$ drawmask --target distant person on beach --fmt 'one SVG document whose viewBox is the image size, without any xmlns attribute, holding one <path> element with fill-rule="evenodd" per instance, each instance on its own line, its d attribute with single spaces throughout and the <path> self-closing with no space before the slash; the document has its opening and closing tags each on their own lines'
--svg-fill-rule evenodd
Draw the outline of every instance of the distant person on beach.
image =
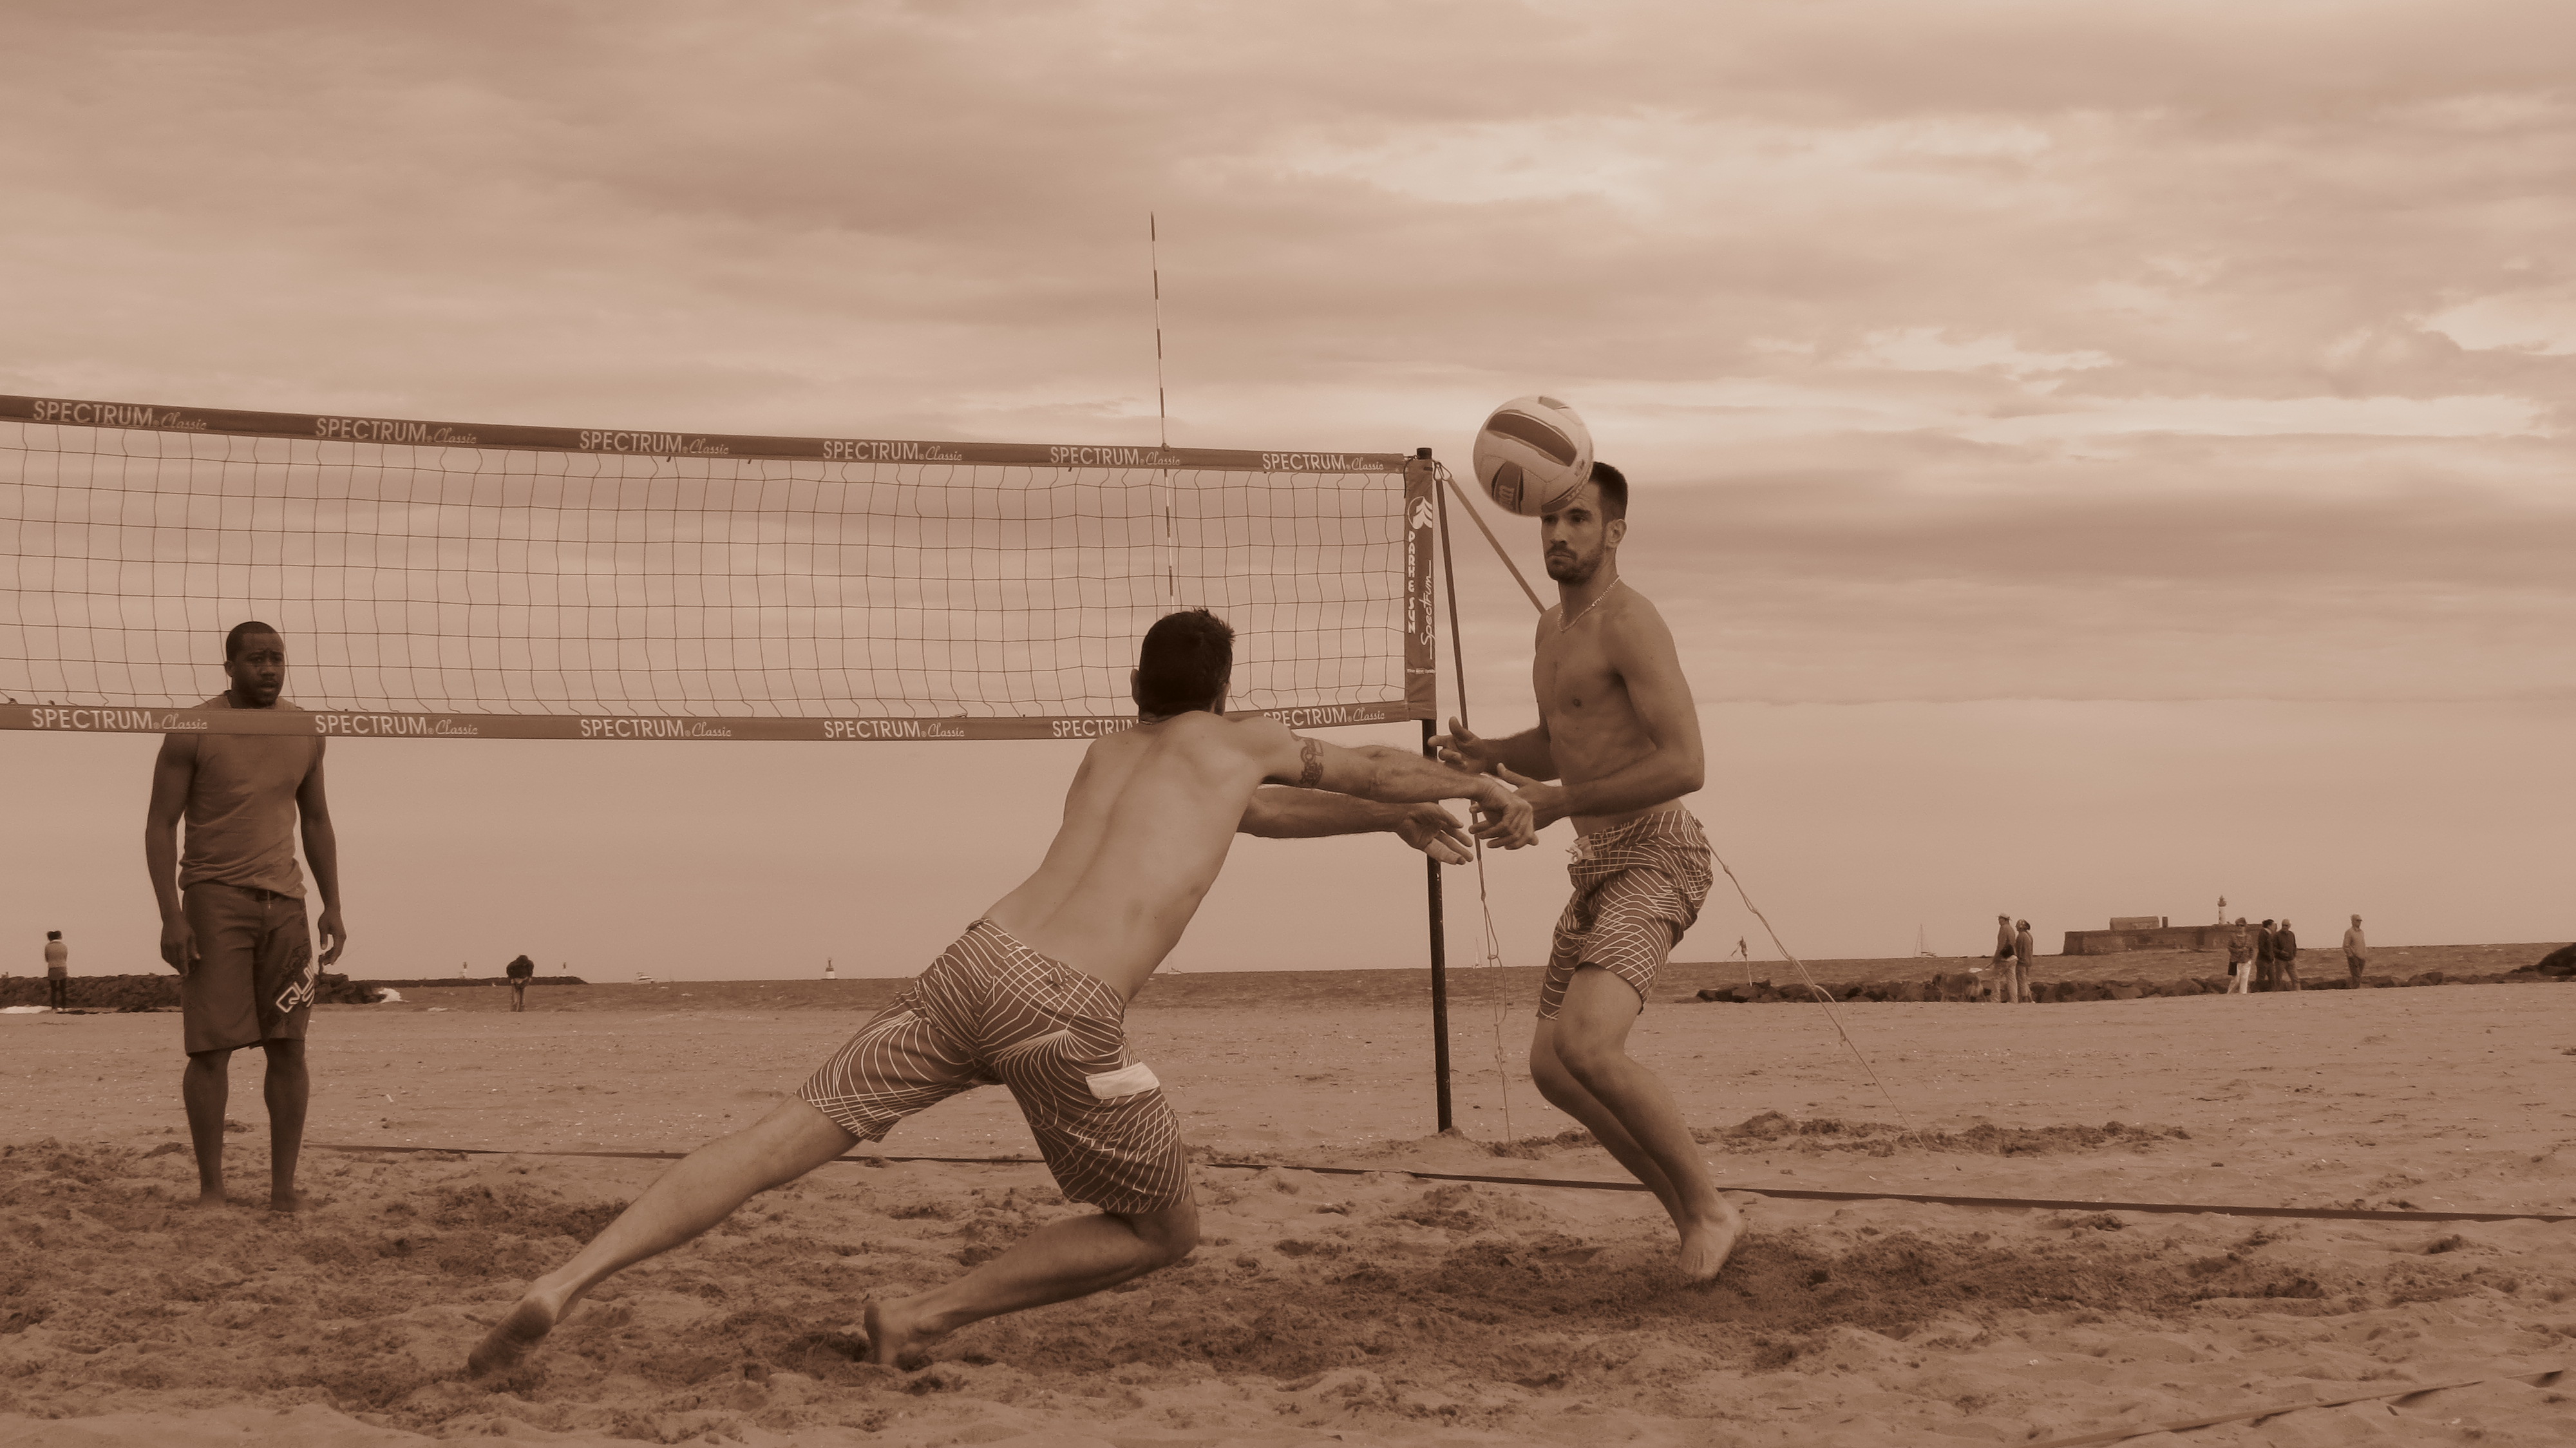
<svg viewBox="0 0 2576 1448">
<path fill-rule="evenodd" d="M 565 1265 L 537 1279 L 468 1357 L 470 1371 L 487 1374 L 520 1361 L 585 1293 L 616 1271 L 688 1241 L 724 1220 L 747 1199 L 883 1136 L 906 1116 L 983 1084 L 1009 1086 L 1064 1194 L 1101 1210 L 1048 1223 L 958 1279 L 914 1296 L 870 1300 L 863 1309 L 868 1361 L 897 1366 L 949 1331 L 984 1318 L 1092 1294 L 1183 1259 L 1199 1233 L 1178 1119 L 1150 1068 L 1127 1049 L 1124 1009 L 1180 939 L 1240 832 L 1285 839 L 1391 830 L 1438 861 L 1464 863 L 1469 840 L 1438 800 L 1473 800 L 1481 839 L 1509 849 L 1532 842 L 1532 806 L 1496 778 L 1463 775 L 1405 748 L 1345 748 L 1298 736 L 1268 718 L 1225 719 L 1234 632 L 1205 609 L 1167 614 L 1147 631 L 1131 681 L 1140 724 L 1093 741 L 1067 790 L 1062 824 L 1038 870 L 989 909 L 897 999 L 833 1054 L 797 1092 L 748 1129 L 706 1145 L 673 1167 Z"/>
<path fill-rule="evenodd" d="M 2028 920 L 2016 921 L 2014 953 L 2009 967 L 2014 1001 L 2029 1004 L 2033 999 L 2030 989 L 2030 978 L 2035 950 L 2035 940 Z"/>
<path fill-rule="evenodd" d="M 2297 938 L 2290 922 L 2285 916 L 2275 937 L 2275 990 L 2300 991 L 2301 986 L 2297 972 Z"/>
<path fill-rule="evenodd" d="M 1575 826 L 1570 899 L 1554 928 L 1529 1056 L 1533 1080 L 1548 1101 L 1580 1122 L 1618 1162 L 1655 1194 L 1678 1230 L 1684 1279 L 1706 1281 L 1719 1272 L 1743 1227 L 1739 1214 L 1718 1193 L 1697 1143 L 1664 1084 L 1625 1048 L 1658 971 L 1693 922 L 1713 880 L 1712 851 L 1700 824 L 1679 800 L 1703 786 L 1703 743 L 1692 694 L 1669 629 L 1654 605 L 1619 577 L 1616 553 L 1628 530 L 1629 486 L 1619 470 L 1596 461 L 1588 481 L 1563 507 L 1539 520 L 1544 564 L 1561 600 L 1536 624 L 1533 680 L 1539 717 L 1536 727 L 1504 739 L 1479 739 L 1458 720 L 1433 744 L 1456 768 L 1496 774 L 1531 798 L 1540 827 L 1568 818 Z"/>
<path fill-rule="evenodd" d="M 529 958 L 523 954 L 514 958 L 505 968 L 505 975 L 511 988 L 511 1012 L 516 1013 L 524 1012 L 526 990 L 535 973 L 535 966 Z"/>
<path fill-rule="evenodd" d="M 2361 989 L 2364 973 L 2369 962 L 2369 951 L 2362 927 L 2362 916 L 2355 914 L 2350 917 L 2351 924 L 2344 934 L 2342 944 L 2352 988 Z"/>
<path fill-rule="evenodd" d="M 48 1007 L 55 1011 L 68 1010 L 67 948 L 62 939 L 62 932 L 48 931 L 43 953 L 48 985 Z"/>
<path fill-rule="evenodd" d="M 324 789 L 324 739 L 306 734 L 234 734 L 168 733 L 154 763 L 145 842 L 146 866 L 162 916 L 160 954 L 181 977 L 184 1047 L 183 1099 L 200 1179 L 199 1206 L 221 1205 L 226 1199 L 222 1164 L 230 1055 L 239 1048 L 259 1044 L 267 1057 L 264 1096 L 270 1122 L 272 1211 L 296 1210 L 295 1176 L 309 1093 L 305 1040 L 318 969 L 305 911 L 304 880 L 295 860 L 298 824 L 314 884 L 322 896 L 320 967 L 334 963 L 345 948 L 335 838 Z M 281 636 L 265 623 L 245 622 L 231 630 L 225 642 L 228 689 L 198 706 L 205 709 L 303 712 L 281 698 L 288 660 Z M 185 816 L 184 858 L 175 835 Z"/>
<path fill-rule="evenodd" d="M 2228 938 L 2227 953 L 2229 976 L 2227 994 L 2247 994 L 2251 986 L 2254 946 L 2244 917 L 2238 917 Z"/>
<path fill-rule="evenodd" d="M 2253 991 L 2268 992 L 2275 988 L 2277 939 L 2276 921 L 2267 918 L 2260 925 L 2256 940 Z"/>
</svg>

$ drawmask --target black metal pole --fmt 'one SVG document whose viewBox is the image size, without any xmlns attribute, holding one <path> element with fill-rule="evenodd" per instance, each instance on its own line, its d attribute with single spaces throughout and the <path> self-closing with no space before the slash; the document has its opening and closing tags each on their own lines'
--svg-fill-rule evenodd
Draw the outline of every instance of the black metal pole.
<svg viewBox="0 0 2576 1448">
<path fill-rule="evenodd" d="M 1450 1037 L 1448 1022 L 1442 868 L 1438 860 L 1426 856 L 1430 968 L 1438 1130 L 1446 1133 L 1454 1126 L 1451 1085 Z M 1433 720 L 1422 720 L 1423 750 L 1426 756 L 1437 756 L 1431 741 L 1436 731 Z"/>
</svg>

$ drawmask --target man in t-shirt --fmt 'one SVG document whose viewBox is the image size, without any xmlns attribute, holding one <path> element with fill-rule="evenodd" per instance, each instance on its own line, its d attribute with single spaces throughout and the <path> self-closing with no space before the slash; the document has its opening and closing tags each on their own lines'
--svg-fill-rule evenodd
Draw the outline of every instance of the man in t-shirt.
<svg viewBox="0 0 2576 1448">
<path fill-rule="evenodd" d="M 296 1210 L 295 1176 L 309 1092 L 304 1043 L 319 967 L 335 963 L 347 941 L 341 918 L 335 838 L 324 791 L 324 740 L 311 733 L 243 734 L 168 734 L 155 761 L 145 843 L 148 870 L 162 915 L 161 955 L 181 977 L 186 1067 L 182 1091 L 200 1178 L 200 1206 L 222 1205 L 226 1198 L 222 1162 L 230 1055 L 256 1043 L 266 1055 L 265 1099 L 271 1124 L 271 1210 Z M 281 700 L 287 653 L 274 627 L 245 621 L 227 635 L 225 669 L 231 687 L 199 706 L 206 709 L 304 712 Z M 306 861 L 324 903 L 317 923 L 325 946 L 317 964 L 305 913 L 304 882 L 295 858 L 299 822 Z M 184 856 L 175 837 L 182 816 L 187 822 Z"/>
<path fill-rule="evenodd" d="M 53 1011 L 68 1010 L 67 948 L 62 939 L 62 932 L 48 931 L 43 954 L 47 969 L 48 991 L 48 1005 Z"/>
<path fill-rule="evenodd" d="M 509 982 L 512 995 L 511 1011 L 515 1013 L 524 1011 L 525 992 L 535 971 L 532 961 L 523 954 L 511 961 L 505 968 L 505 975 Z"/>
<path fill-rule="evenodd" d="M 2353 990 L 2361 988 L 2364 972 L 2369 960 L 2368 946 L 2362 928 L 2362 917 L 2355 913 L 2350 917 L 2351 923 L 2343 938 L 2343 949 Z"/>
</svg>

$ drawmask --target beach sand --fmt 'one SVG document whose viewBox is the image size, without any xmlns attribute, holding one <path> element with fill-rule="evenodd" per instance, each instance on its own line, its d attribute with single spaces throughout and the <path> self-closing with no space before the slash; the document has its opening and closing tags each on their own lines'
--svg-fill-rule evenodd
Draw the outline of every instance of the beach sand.
<svg viewBox="0 0 2576 1448">
<path fill-rule="evenodd" d="M 182 1211 L 193 1178 L 178 1121 L 174 1014 L 0 1017 L 0 1440 L 23 1445 L 396 1444 L 431 1438 L 792 1444 L 2017 1443 L 2576 1363 L 2576 1223 L 2383 1223 L 1739 1198 L 1751 1229 L 1716 1287 L 1686 1288 L 1669 1273 L 1669 1230 L 1642 1194 L 1416 1180 L 1400 1169 L 1618 1181 L 1618 1169 L 1535 1097 L 1518 1066 L 1530 1012 L 1522 977 L 1461 971 L 1452 1006 L 1459 1136 L 1434 1136 L 1421 976 L 1159 981 L 1131 1011 L 1131 1033 L 1209 1157 L 1286 1165 L 1199 1171 L 1206 1239 L 1189 1263 L 1102 1296 L 966 1328 L 912 1376 L 851 1361 L 861 1301 L 946 1278 L 1070 1208 L 1037 1166 L 840 1163 L 756 1201 L 704 1240 L 619 1277 L 581 1307 L 522 1376 L 465 1382 L 462 1356 L 530 1275 L 564 1258 L 663 1167 L 644 1160 L 323 1149 L 434 1146 L 529 1151 L 683 1149 L 767 1111 L 891 988 L 879 982 L 540 988 L 517 1017 L 488 988 L 418 991 L 405 1007 L 328 1007 L 315 1018 L 307 1214 Z M 2527 984 L 1999 1007 L 1859 1003 L 1840 1010 L 1903 1116 L 1843 1049 L 1821 1008 L 1676 1005 L 1693 972 L 1678 969 L 1636 1030 L 1635 1052 L 1665 1074 L 1730 1187 L 2224 1204 L 2576 1213 L 2576 992 Z M 2510 1381 L 2135 1441 L 2157 1445 L 2563 1443 L 2576 1438 L 2576 1378 L 2562 1388 Z M 1005 1094 L 987 1090 L 917 1117 L 877 1149 L 891 1155 L 1008 1156 L 1032 1149 Z M 235 1063 L 232 1183 L 257 1201 L 266 1159 L 255 1059 Z"/>
</svg>

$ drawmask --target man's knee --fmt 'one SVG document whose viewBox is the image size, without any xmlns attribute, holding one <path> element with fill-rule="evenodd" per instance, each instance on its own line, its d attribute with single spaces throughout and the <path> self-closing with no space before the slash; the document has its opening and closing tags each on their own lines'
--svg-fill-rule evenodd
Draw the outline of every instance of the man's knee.
<svg viewBox="0 0 2576 1448">
<path fill-rule="evenodd" d="M 1200 1240 L 1200 1225 L 1194 1201 L 1184 1201 L 1172 1207 L 1134 1214 L 1122 1214 L 1121 1218 L 1146 1246 L 1153 1258 L 1152 1270 L 1175 1265 L 1190 1255 Z"/>
<path fill-rule="evenodd" d="M 273 1066 L 302 1066 L 305 1058 L 305 1041 L 299 1038 L 279 1038 L 265 1040 L 261 1043 L 268 1061 Z"/>
<path fill-rule="evenodd" d="M 1574 1084 L 1597 1095 L 1597 1085 L 1624 1060 L 1624 1053 L 1616 1044 L 1579 1039 L 1557 1042 L 1555 1048 L 1556 1059 L 1563 1073 Z"/>
</svg>

